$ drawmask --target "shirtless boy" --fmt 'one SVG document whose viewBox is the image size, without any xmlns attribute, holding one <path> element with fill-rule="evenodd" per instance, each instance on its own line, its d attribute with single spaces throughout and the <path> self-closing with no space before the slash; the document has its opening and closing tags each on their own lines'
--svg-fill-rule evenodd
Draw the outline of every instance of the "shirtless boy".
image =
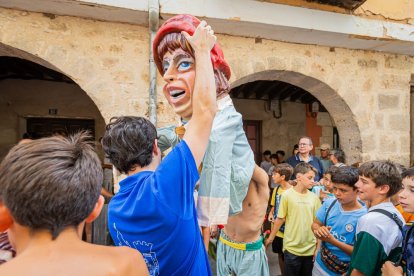
<svg viewBox="0 0 414 276">
<path fill-rule="evenodd" d="M 0 275 L 145 275 L 149 274 L 142 256 L 138 251 L 126 247 L 116 248 L 89 244 L 81 240 L 81 235 L 85 222 L 92 222 L 99 214 L 104 203 L 103 197 L 99 195 L 102 181 L 102 170 L 99 159 L 92 147 L 87 141 L 90 137 L 81 133 L 67 138 L 58 136 L 36 140 L 13 147 L 0 165 L 0 232 L 8 229 L 9 237 L 17 253 L 17 257 L 0 266 Z"/>
</svg>

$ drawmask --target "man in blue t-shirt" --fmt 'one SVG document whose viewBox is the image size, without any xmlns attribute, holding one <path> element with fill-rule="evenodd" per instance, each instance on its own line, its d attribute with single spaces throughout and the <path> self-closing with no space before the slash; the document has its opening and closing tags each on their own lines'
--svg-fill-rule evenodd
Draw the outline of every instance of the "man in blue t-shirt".
<svg viewBox="0 0 414 276">
<path fill-rule="evenodd" d="M 120 192 L 114 196 L 109 205 L 108 218 L 109 231 L 116 245 L 125 245 L 139 250 L 145 259 L 150 275 L 211 275 L 211 271 L 199 228 L 195 208 L 193 193 L 197 181 L 199 177 L 197 169 L 204 155 L 216 110 L 216 97 L 215 82 L 210 52 L 216 40 L 210 27 L 203 20 L 191 37 L 185 32 L 181 33 L 192 48 L 194 56 L 184 55 L 181 49 L 166 53 L 163 58 L 164 78 L 166 82 L 164 93 L 174 94 L 176 107 L 180 109 L 180 102 L 183 95 L 190 96 L 192 100 L 193 115 L 182 141 L 161 161 L 161 153 L 157 143 L 157 133 L 153 124 L 144 118 L 131 116 L 115 118 L 108 124 L 102 142 L 106 154 L 117 170 L 129 176 L 120 183 Z M 176 77 L 183 72 L 187 73 L 185 78 Z"/>
<path fill-rule="evenodd" d="M 315 237 L 319 239 L 318 243 L 322 241 L 319 247 L 313 269 L 312 275 L 341 275 L 347 271 L 349 264 L 355 240 L 355 234 L 357 222 L 360 217 L 367 213 L 367 209 L 358 200 L 358 194 L 355 185 L 359 178 L 357 168 L 345 166 L 332 171 L 331 179 L 333 183 L 335 198 L 330 198 L 326 200 L 316 213 L 316 217 L 312 226 Z"/>
</svg>

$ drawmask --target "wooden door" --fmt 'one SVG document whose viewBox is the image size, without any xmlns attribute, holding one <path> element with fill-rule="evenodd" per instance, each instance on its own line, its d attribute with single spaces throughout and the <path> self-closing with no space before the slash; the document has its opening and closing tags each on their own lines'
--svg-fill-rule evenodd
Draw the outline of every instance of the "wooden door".
<svg viewBox="0 0 414 276">
<path fill-rule="evenodd" d="M 260 164 L 261 160 L 261 121 L 251 120 L 243 120 L 243 127 L 247 138 L 251 148 L 253 150 L 256 164 Z"/>
</svg>

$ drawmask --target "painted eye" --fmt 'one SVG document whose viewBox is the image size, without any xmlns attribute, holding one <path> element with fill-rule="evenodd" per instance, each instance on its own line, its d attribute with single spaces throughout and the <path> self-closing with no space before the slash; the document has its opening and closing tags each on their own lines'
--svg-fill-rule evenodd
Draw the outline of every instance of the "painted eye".
<svg viewBox="0 0 414 276">
<path fill-rule="evenodd" d="M 192 63 L 187 61 L 184 61 L 180 63 L 178 67 L 179 70 L 187 70 L 191 67 Z"/>
<path fill-rule="evenodd" d="M 170 65 L 171 64 L 167 61 L 164 61 L 162 64 L 163 75 L 164 74 L 165 74 L 168 69 Z"/>
</svg>

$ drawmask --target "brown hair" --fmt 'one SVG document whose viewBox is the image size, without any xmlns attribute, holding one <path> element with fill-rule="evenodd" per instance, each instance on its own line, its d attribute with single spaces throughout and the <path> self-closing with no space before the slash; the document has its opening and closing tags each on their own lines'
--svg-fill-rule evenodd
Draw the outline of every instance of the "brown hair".
<svg viewBox="0 0 414 276">
<path fill-rule="evenodd" d="M 295 177 L 298 173 L 304 174 L 309 173 L 307 172 L 312 171 L 316 174 L 318 173 L 317 169 L 310 164 L 309 163 L 301 162 L 297 164 L 294 169 L 294 173 Z"/>
<path fill-rule="evenodd" d="M 16 222 L 31 229 L 32 233 L 38 230 L 48 230 L 54 239 L 67 227 L 77 227 L 93 210 L 98 200 L 103 179 L 100 161 L 90 142 L 91 137 L 85 133 L 79 133 L 69 137 L 57 136 L 45 138 L 14 146 L 0 164 L 0 198 L 7 207 Z"/>
<path fill-rule="evenodd" d="M 170 33 L 165 35 L 158 45 L 157 50 L 158 56 L 162 58 L 167 52 L 171 53 L 177 49 L 181 49 L 186 52 L 190 54 L 193 59 L 195 59 L 193 50 L 184 36 L 180 33 Z M 216 95 L 219 96 L 230 91 L 230 85 L 224 73 L 220 70 L 214 70 L 215 81 L 216 87 Z M 159 73 L 163 75 L 164 71 Z"/>
<path fill-rule="evenodd" d="M 276 164 L 278 165 L 274 166 L 273 172 L 279 173 L 281 176 L 285 176 L 285 181 L 289 181 L 290 180 L 293 173 L 293 167 L 287 163 L 283 163 L 279 164 Z"/>
<path fill-rule="evenodd" d="M 387 198 L 392 196 L 401 190 L 402 186 L 402 180 L 401 176 L 402 170 L 400 165 L 391 161 L 387 160 L 385 161 L 372 161 L 366 162 L 360 165 L 358 169 L 360 175 L 371 179 L 375 183 L 376 187 L 384 185 L 389 185 L 389 190 L 387 194 Z"/>
</svg>

